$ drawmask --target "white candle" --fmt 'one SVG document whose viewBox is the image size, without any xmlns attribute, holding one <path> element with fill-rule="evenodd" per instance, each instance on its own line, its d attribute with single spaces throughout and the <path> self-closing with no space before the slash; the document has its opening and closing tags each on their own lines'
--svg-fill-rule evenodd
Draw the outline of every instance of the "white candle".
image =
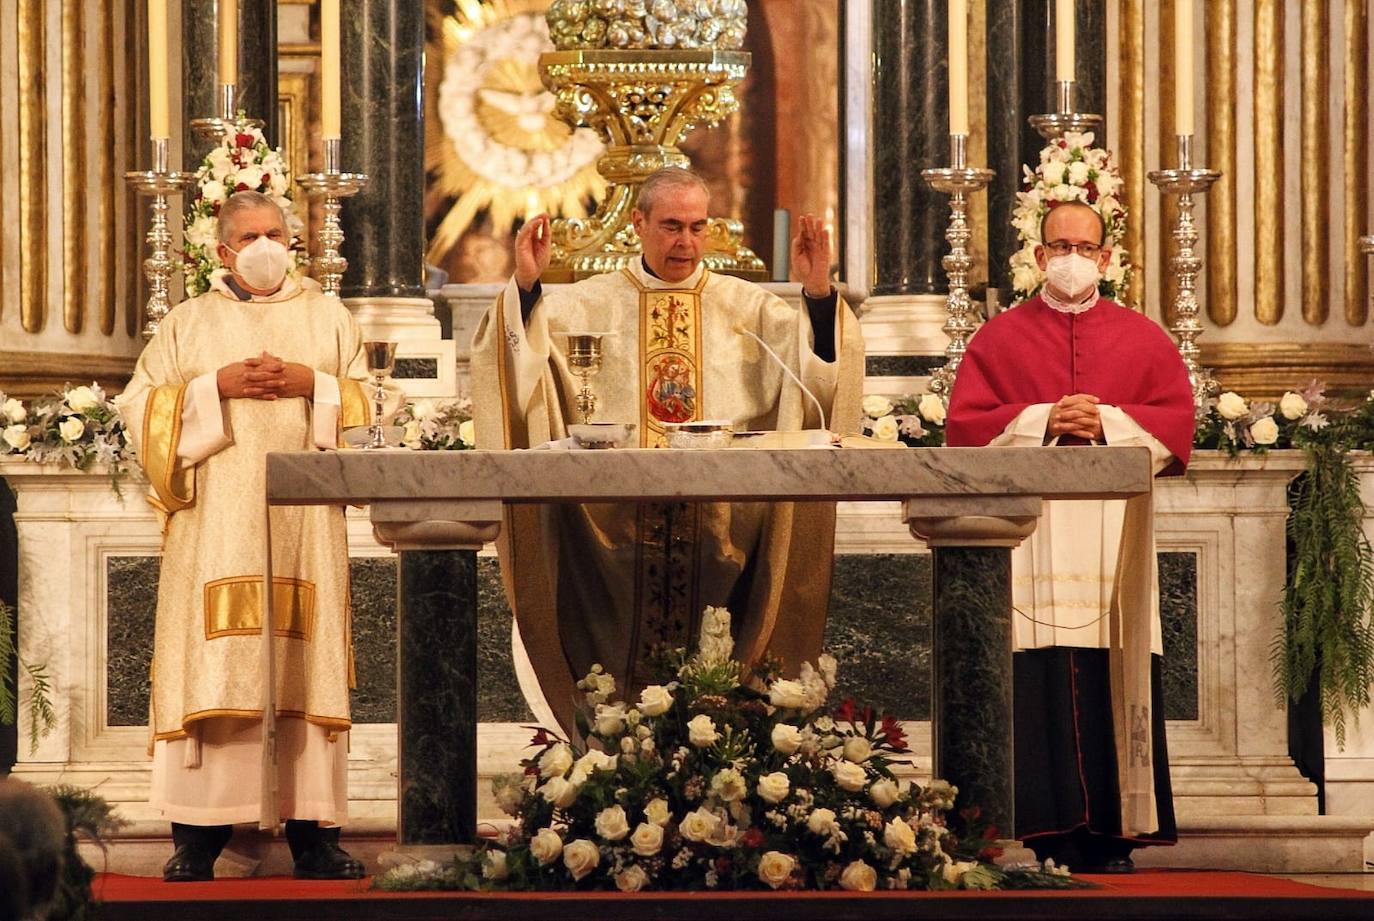
<svg viewBox="0 0 1374 921">
<path fill-rule="evenodd" d="M 237 0 L 219 0 L 218 33 L 218 79 L 220 84 L 237 84 L 237 46 L 238 4 Z"/>
<path fill-rule="evenodd" d="M 774 213 L 773 228 L 773 265 L 772 280 L 778 282 L 784 282 L 789 279 L 790 269 L 790 212 L 786 209 L 776 209 Z"/>
<path fill-rule="evenodd" d="M 1055 28 L 1056 38 L 1056 78 L 1058 82 L 1075 81 L 1075 19 L 1074 0 L 1056 0 Z"/>
<path fill-rule="evenodd" d="M 948 54 L 949 120 L 949 131 L 951 135 L 968 135 L 968 93 L 967 0 L 949 0 L 948 9 L 949 22 L 948 27 L 949 50 Z"/>
<path fill-rule="evenodd" d="M 147 12 L 149 49 L 149 108 L 150 134 L 153 139 L 169 138 L 168 71 L 168 51 L 167 0 L 148 0 Z"/>
<path fill-rule="evenodd" d="M 340 93 L 340 0 L 321 0 L 320 10 L 321 20 L 321 132 L 324 139 L 341 138 Z"/>
<path fill-rule="evenodd" d="M 1192 0 L 1175 0 L 1174 43 L 1175 90 L 1175 134 L 1190 136 L 1194 134 L 1194 12 Z"/>
</svg>

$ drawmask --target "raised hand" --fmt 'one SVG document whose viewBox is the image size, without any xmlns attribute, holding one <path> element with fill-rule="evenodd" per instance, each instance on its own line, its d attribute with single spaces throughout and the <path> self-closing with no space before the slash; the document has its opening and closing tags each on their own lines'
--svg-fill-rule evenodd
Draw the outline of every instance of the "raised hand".
<svg viewBox="0 0 1374 921">
<path fill-rule="evenodd" d="M 800 217 L 798 232 L 791 242 L 791 262 L 794 273 L 803 284 L 805 293 L 812 298 L 826 298 L 832 289 L 829 278 L 831 255 L 830 235 L 823 222 L 815 215 L 807 214 Z"/>
<path fill-rule="evenodd" d="M 1060 399 L 1051 410 L 1047 427 L 1047 434 L 1051 436 L 1072 435 L 1091 441 L 1102 440 L 1103 434 L 1100 412 L 1098 408 L 1099 398 L 1090 394 L 1071 394 Z"/>
<path fill-rule="evenodd" d="M 543 213 L 525 223 L 517 233 L 514 246 L 515 258 L 515 276 L 518 286 L 525 291 L 531 291 L 539 278 L 549 265 L 551 254 L 551 221 L 548 213 Z"/>
</svg>

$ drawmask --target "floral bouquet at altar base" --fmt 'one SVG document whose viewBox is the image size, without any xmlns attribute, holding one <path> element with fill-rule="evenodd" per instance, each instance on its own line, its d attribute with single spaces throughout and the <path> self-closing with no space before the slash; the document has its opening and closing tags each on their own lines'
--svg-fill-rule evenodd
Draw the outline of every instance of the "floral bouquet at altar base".
<svg viewBox="0 0 1374 921">
<path fill-rule="evenodd" d="M 24 460 L 42 463 L 55 463 L 85 471 L 96 465 L 106 466 L 114 476 L 123 472 L 127 461 L 134 455 L 127 437 L 123 421 L 113 403 L 107 399 L 101 387 L 94 382 L 89 386 L 79 386 L 67 389 L 59 395 L 34 401 L 29 406 L 0 392 L 0 414 L 3 430 L 0 434 L 0 459 L 17 457 Z"/>
<path fill-rule="evenodd" d="M 865 396 L 862 402 L 861 430 L 864 434 L 881 441 L 900 442 L 911 447 L 939 447 L 945 444 L 944 426 L 947 408 L 943 398 L 936 394 L 927 392 L 918 396 L 908 395 L 897 397 L 874 395 Z"/>
<path fill-rule="evenodd" d="M 308 260 L 300 242 L 306 226 L 293 208 L 291 196 L 292 183 L 286 162 L 280 150 L 270 148 L 261 130 L 255 127 L 244 127 L 237 132 L 227 135 L 206 156 L 196 174 L 196 189 L 191 207 L 185 214 L 183 227 L 184 259 L 183 268 L 187 297 L 195 297 L 208 291 L 213 277 L 226 272 L 217 255 L 219 208 L 229 196 L 239 191 L 256 191 L 271 197 L 284 211 L 296 258 L 293 273 L 298 273 Z"/>
<path fill-rule="evenodd" d="M 899 779 L 891 768 L 908 753 L 900 722 L 847 701 L 831 712 L 823 708 L 836 677 L 836 661 L 823 654 L 815 666 L 804 664 L 797 679 L 782 679 L 777 662 L 765 660 L 751 670 L 731 658 L 730 612 L 707 607 L 697 653 L 689 657 L 680 649 L 660 655 L 661 683 L 646 686 L 632 705 L 616 698 L 616 680 L 598 665 L 579 683 L 586 700 L 578 721 L 582 741 L 568 741 L 540 728 L 521 772 L 496 778 L 492 785 L 499 806 L 514 819 L 506 833 L 447 864 L 423 861 L 394 867 L 374 881 L 380 889 L 577 890 L 919 889 L 1060 888 L 1080 885 L 1053 864 L 996 867 L 985 839 L 959 841 L 944 820 L 957 791 L 938 779 L 923 788 Z"/>
<path fill-rule="evenodd" d="M 1124 184 L 1107 150 L 1093 146 L 1094 133 L 1071 133 L 1048 143 L 1040 152 L 1040 162 L 1034 170 L 1024 166 L 1025 187 L 1018 194 L 1012 220 L 1022 246 L 1010 259 L 1014 301 L 1021 302 L 1033 297 L 1044 283 L 1044 276 L 1035 259 L 1035 248 L 1040 242 L 1040 220 L 1056 205 L 1065 201 L 1082 201 L 1093 207 L 1102 217 L 1112 254 L 1098 287 L 1102 296 L 1124 303 L 1128 295 L 1132 273 L 1128 252 L 1119 245 L 1125 236 L 1127 212 L 1116 195 Z"/>
<path fill-rule="evenodd" d="M 475 429 L 471 414 L 472 406 L 470 398 L 442 400 L 420 400 L 406 403 L 396 416 L 393 423 L 404 428 L 402 445 L 417 450 L 468 450 L 475 447 Z"/>
<path fill-rule="evenodd" d="M 1314 380 L 1303 391 L 1287 391 L 1276 406 L 1267 402 L 1249 402 L 1235 392 L 1226 391 L 1218 397 L 1208 397 L 1199 405 L 1194 440 L 1195 447 L 1223 450 L 1233 456 L 1244 450 L 1262 454 L 1268 450 L 1300 446 L 1331 424 L 1328 415 L 1321 410 L 1326 402 L 1323 386 Z"/>
</svg>

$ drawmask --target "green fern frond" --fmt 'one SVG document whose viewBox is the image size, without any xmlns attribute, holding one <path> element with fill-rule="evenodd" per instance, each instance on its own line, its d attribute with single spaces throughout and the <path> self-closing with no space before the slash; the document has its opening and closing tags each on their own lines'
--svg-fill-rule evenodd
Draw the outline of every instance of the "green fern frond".
<svg viewBox="0 0 1374 921">
<path fill-rule="evenodd" d="M 57 718 L 51 699 L 52 688 L 46 665 L 35 665 L 25 662 L 23 666 L 28 675 L 31 684 L 28 702 L 30 719 L 30 751 L 35 752 L 40 741 L 57 727 Z"/>
<path fill-rule="evenodd" d="M 17 652 L 15 636 L 16 629 L 14 611 L 0 600 L 0 725 L 13 725 L 17 719 L 17 689 L 12 668 L 17 659 Z"/>
</svg>

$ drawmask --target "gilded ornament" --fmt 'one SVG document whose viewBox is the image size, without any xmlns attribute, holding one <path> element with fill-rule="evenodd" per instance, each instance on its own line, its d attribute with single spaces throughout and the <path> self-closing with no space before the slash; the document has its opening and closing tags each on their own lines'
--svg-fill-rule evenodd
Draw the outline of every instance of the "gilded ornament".
<svg viewBox="0 0 1374 921">
<path fill-rule="evenodd" d="M 605 20 L 599 17 L 590 17 L 583 26 L 581 34 L 583 39 L 588 45 L 597 46 L 602 44 L 606 36 L 607 25 Z"/>
<path fill-rule="evenodd" d="M 674 0 L 652 0 L 649 9 L 649 13 L 653 18 L 662 22 L 674 22 L 678 17 L 678 9 Z"/>
</svg>

